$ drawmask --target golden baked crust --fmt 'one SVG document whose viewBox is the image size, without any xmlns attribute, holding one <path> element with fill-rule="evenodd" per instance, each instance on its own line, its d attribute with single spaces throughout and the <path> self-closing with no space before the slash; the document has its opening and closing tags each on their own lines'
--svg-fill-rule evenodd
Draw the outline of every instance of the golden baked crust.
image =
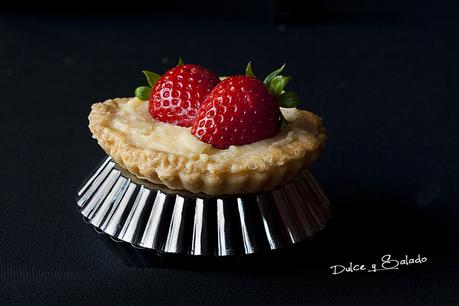
<svg viewBox="0 0 459 306">
<path fill-rule="evenodd" d="M 124 132 L 112 124 L 120 108 L 128 102 L 131 98 L 116 98 L 93 104 L 89 119 L 89 128 L 101 147 L 119 164 L 138 177 L 156 184 L 163 184 L 172 189 L 183 189 L 196 193 L 202 192 L 211 195 L 217 195 L 241 193 L 251 193 L 270 190 L 290 180 L 304 167 L 312 163 L 318 156 L 325 143 L 326 138 L 325 129 L 322 125 L 319 117 L 310 112 L 295 110 L 295 121 L 291 124 L 297 127 L 288 133 L 289 141 L 280 146 L 260 146 L 253 150 L 253 154 L 240 159 L 228 157 L 224 153 L 222 158 L 210 158 L 205 154 L 197 158 L 143 147 L 133 144 Z M 284 116 L 288 118 L 293 110 L 287 109 L 282 109 Z"/>
</svg>

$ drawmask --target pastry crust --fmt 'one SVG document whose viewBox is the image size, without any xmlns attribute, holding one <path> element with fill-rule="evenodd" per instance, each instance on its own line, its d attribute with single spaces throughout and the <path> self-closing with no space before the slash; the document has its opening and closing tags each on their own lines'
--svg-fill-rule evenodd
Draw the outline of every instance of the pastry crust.
<svg viewBox="0 0 459 306">
<path fill-rule="evenodd" d="M 308 111 L 295 110 L 296 119 L 292 124 L 299 125 L 300 133 L 294 129 L 288 134 L 292 139 L 281 146 L 265 146 L 261 145 L 248 156 L 238 159 L 237 157 L 209 158 L 204 154 L 198 158 L 138 146 L 132 143 L 124 132 L 116 128 L 112 123 L 122 105 L 127 103 L 130 98 L 116 98 L 93 104 L 89 119 L 89 128 L 101 147 L 120 165 L 136 176 L 156 184 L 162 184 L 172 189 L 183 189 L 196 193 L 203 193 L 211 195 L 250 193 L 272 190 L 276 187 L 289 181 L 303 168 L 311 164 L 319 155 L 326 141 L 326 132 L 319 117 Z M 283 114 L 287 116 L 290 109 L 283 109 Z"/>
</svg>

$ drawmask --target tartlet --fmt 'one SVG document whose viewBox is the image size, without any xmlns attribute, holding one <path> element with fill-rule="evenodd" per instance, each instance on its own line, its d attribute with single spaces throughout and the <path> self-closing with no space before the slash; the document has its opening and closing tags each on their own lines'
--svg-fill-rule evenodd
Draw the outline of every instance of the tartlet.
<svg viewBox="0 0 459 306">
<path fill-rule="evenodd" d="M 290 124 L 275 136 L 249 144 L 240 146 L 232 146 L 224 150 L 217 149 L 191 135 L 189 128 L 168 124 L 152 119 L 148 111 L 148 102 L 135 98 L 116 98 L 93 104 L 89 119 L 89 128 L 101 147 L 120 165 L 136 176 L 156 184 L 162 184 L 172 189 L 184 189 L 192 192 L 213 195 L 252 193 L 271 190 L 291 180 L 303 168 L 311 164 L 319 155 L 326 141 L 326 131 L 319 117 L 310 112 L 293 108 L 281 108 L 281 112 Z"/>
</svg>

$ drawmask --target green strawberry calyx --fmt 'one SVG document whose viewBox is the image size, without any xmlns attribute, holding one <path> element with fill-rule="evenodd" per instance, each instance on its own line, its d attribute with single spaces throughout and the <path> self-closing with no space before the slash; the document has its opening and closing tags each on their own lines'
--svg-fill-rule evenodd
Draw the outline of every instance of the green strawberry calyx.
<svg viewBox="0 0 459 306">
<path fill-rule="evenodd" d="M 291 76 L 285 76 L 280 74 L 285 68 L 286 64 L 283 64 L 281 67 L 268 74 L 263 81 L 268 90 L 278 101 L 280 107 L 287 108 L 291 108 L 298 107 L 301 102 L 301 100 L 298 94 L 292 91 L 285 91 L 286 84 L 291 80 Z M 246 76 L 251 77 L 256 77 L 253 72 L 251 63 L 250 61 L 246 67 Z M 287 127 L 288 122 L 282 114 L 280 116 L 280 121 L 281 127 Z"/>
<path fill-rule="evenodd" d="M 140 86 L 135 89 L 135 97 L 145 101 L 148 100 L 152 90 L 158 81 L 161 77 L 160 75 L 154 72 L 146 70 L 142 71 L 145 76 L 149 86 Z M 181 57 L 179 57 L 179 60 L 177 65 L 175 66 L 180 66 L 184 65 L 184 63 Z"/>
</svg>

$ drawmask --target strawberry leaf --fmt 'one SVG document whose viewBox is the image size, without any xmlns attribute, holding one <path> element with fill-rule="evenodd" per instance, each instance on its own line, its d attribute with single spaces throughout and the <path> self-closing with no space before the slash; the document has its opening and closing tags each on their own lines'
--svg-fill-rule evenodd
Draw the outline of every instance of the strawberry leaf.
<svg viewBox="0 0 459 306">
<path fill-rule="evenodd" d="M 301 100 L 297 93 L 289 91 L 281 94 L 278 99 L 279 103 L 280 106 L 286 108 L 291 108 L 296 107 L 300 104 Z"/>
<path fill-rule="evenodd" d="M 289 123 L 283 115 L 281 112 L 280 119 L 280 126 L 281 130 L 286 130 L 288 126 Z"/>
<path fill-rule="evenodd" d="M 155 73 L 150 71 L 144 70 L 145 71 L 141 71 L 145 74 L 147 81 L 151 88 L 153 88 L 158 80 L 159 80 L 161 76 Z"/>
<path fill-rule="evenodd" d="M 251 64 L 251 63 L 250 61 L 247 65 L 245 72 L 245 75 L 249 77 L 253 77 L 256 78 L 256 77 L 253 72 Z"/>
<path fill-rule="evenodd" d="M 140 86 L 135 89 L 135 96 L 140 99 L 145 101 L 149 99 L 150 94 L 152 90 L 153 89 L 147 86 Z"/>
<path fill-rule="evenodd" d="M 179 60 L 177 65 L 175 66 L 180 66 L 184 65 L 183 59 L 180 57 L 179 56 Z"/>
<path fill-rule="evenodd" d="M 282 72 L 285 67 L 286 64 L 284 64 L 278 69 L 272 72 L 266 76 L 266 77 L 263 82 L 265 85 L 269 87 L 269 84 L 272 80 L 275 77 L 280 73 Z"/>
<path fill-rule="evenodd" d="M 275 97 L 279 97 L 282 93 L 283 92 L 285 87 L 287 84 L 291 79 L 291 77 L 289 76 L 284 76 L 281 75 L 274 77 L 269 84 L 269 86 L 268 88 L 270 93 Z"/>
</svg>

